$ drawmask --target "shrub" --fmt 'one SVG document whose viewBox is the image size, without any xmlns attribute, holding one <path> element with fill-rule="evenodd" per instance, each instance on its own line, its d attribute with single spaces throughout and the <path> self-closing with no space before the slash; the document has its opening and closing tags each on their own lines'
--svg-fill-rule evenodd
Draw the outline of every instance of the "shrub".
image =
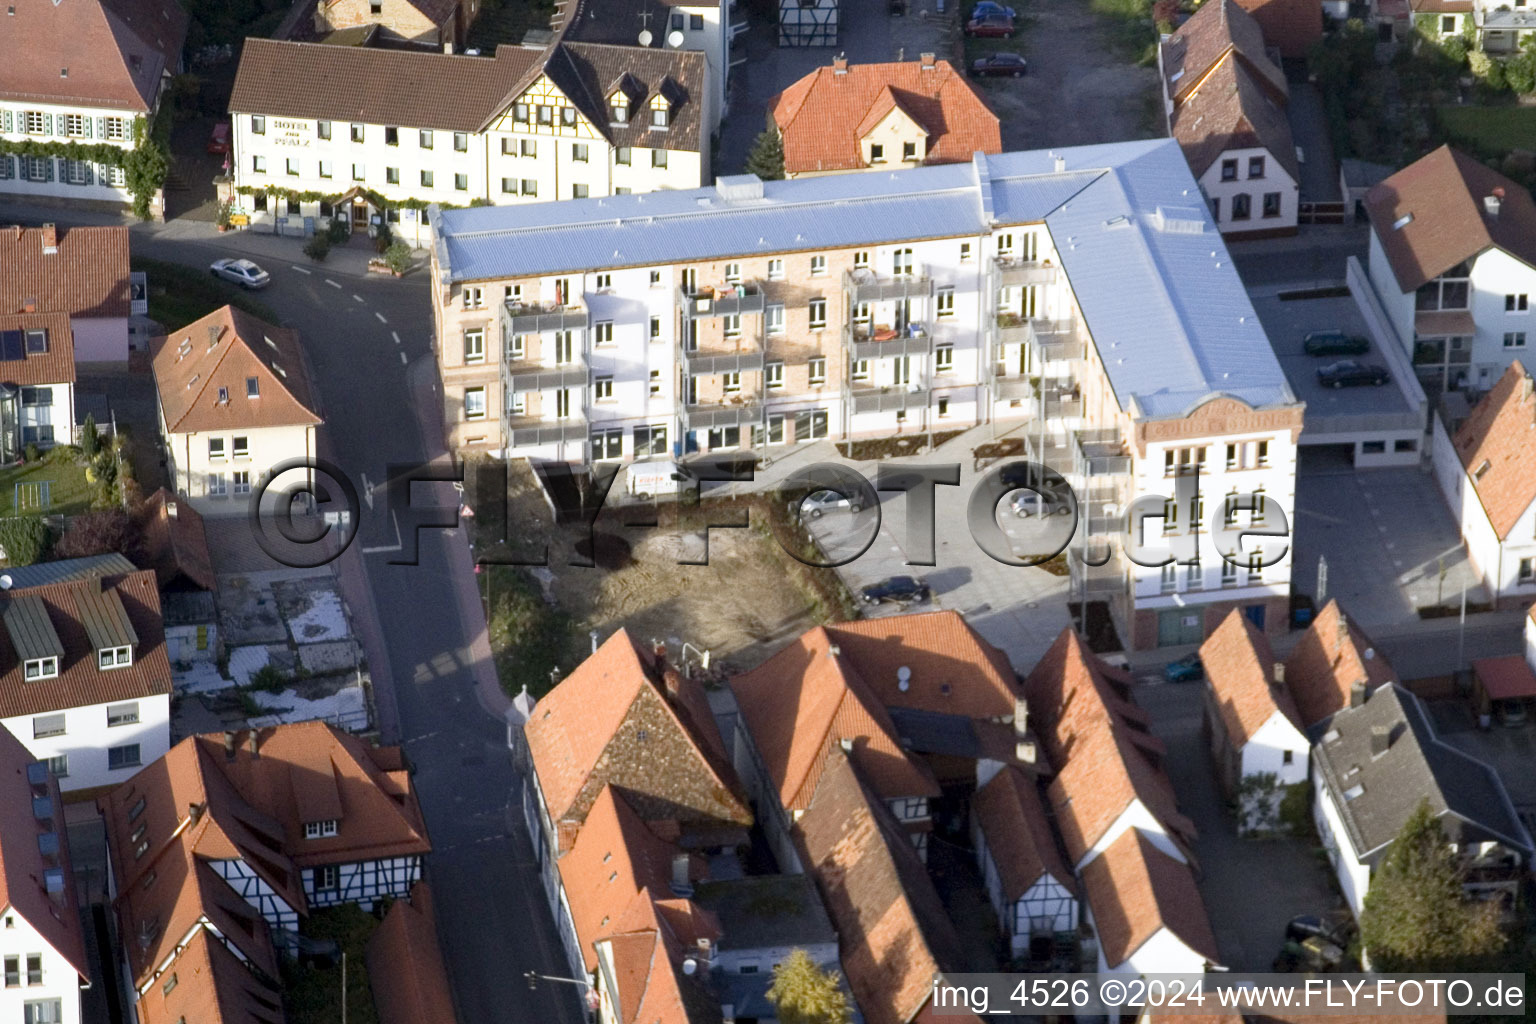
<svg viewBox="0 0 1536 1024">
<path fill-rule="evenodd" d="M 54 555 L 59 558 L 77 558 L 116 552 L 127 553 L 135 536 L 132 523 L 127 513 L 119 508 L 89 512 L 72 518 L 54 547 Z"/>
<path fill-rule="evenodd" d="M 94 457 L 100 448 L 100 439 L 98 429 L 93 414 L 88 414 L 82 429 L 80 447 L 83 454 L 88 458 Z"/>
<path fill-rule="evenodd" d="M 1509 88 L 1521 95 L 1536 92 L 1536 53 L 1527 50 L 1503 62 L 1505 77 Z"/>
<path fill-rule="evenodd" d="M 409 245 L 401 240 L 390 244 L 384 252 L 384 257 L 391 270 L 397 273 L 404 273 L 412 265 L 412 253 Z"/>
<path fill-rule="evenodd" d="M 29 442 L 24 447 L 23 452 L 24 460 L 29 463 L 38 461 L 40 457 L 40 451 L 36 443 Z"/>
<path fill-rule="evenodd" d="M 321 233 L 317 232 L 309 238 L 303 247 L 303 253 L 312 260 L 316 262 L 323 262 L 328 256 L 331 246 L 331 241 L 328 233 Z"/>
<path fill-rule="evenodd" d="M 7 561 L 14 566 L 32 565 L 41 559 L 47 546 L 48 534 L 47 528 L 41 517 L 36 515 L 0 518 L 0 546 Z"/>
<path fill-rule="evenodd" d="M 1458 67 L 1467 60 L 1468 52 L 1467 42 L 1458 36 L 1445 39 L 1441 45 L 1441 50 L 1445 57 Z"/>
<path fill-rule="evenodd" d="M 249 688 L 265 690 L 274 694 L 282 692 L 286 687 L 289 677 L 274 665 L 269 663 L 261 667 L 249 677 Z"/>
<path fill-rule="evenodd" d="M 342 244 L 350 238 L 350 229 L 344 216 L 339 215 L 333 215 L 327 230 L 327 236 L 332 244 Z"/>
</svg>

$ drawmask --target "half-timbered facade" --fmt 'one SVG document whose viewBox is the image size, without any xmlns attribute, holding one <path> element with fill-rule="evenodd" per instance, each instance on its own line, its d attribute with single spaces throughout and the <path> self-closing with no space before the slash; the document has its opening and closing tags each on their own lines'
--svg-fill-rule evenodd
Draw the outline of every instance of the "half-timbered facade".
<svg viewBox="0 0 1536 1024">
<path fill-rule="evenodd" d="M 1034 779 L 1016 767 L 1005 768 L 977 792 L 972 804 L 972 837 L 978 864 L 993 909 L 1014 956 L 1022 956 L 1038 943 L 1051 950 L 1056 937 L 1074 932 L 1079 922 L 1079 899 L 1075 876 L 1062 858 Z"/>
</svg>

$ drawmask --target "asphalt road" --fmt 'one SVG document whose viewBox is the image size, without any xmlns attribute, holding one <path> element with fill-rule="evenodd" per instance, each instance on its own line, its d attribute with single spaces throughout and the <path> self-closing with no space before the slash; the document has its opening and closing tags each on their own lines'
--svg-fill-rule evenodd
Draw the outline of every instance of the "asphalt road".
<svg viewBox="0 0 1536 1024">
<path fill-rule="evenodd" d="M 425 871 L 433 889 L 442 947 L 452 977 L 460 1021 L 482 1024 L 573 1024 L 584 1019 L 573 986 L 546 983 L 531 992 L 522 975 L 529 970 L 561 977 L 569 973 L 534 866 L 516 798 L 518 779 L 506 750 L 504 726 L 477 703 L 467 655 L 471 638 L 457 608 L 462 581 L 449 574 L 449 545 L 463 542 L 439 529 L 419 534 L 419 565 L 388 565 L 399 553 L 379 552 L 364 556 L 378 623 L 386 644 L 399 736 L 416 768 L 415 782 L 434 847 Z M 402 279 L 347 277 L 304 262 L 294 242 L 295 263 L 261 260 L 274 280 L 259 298 L 302 335 L 326 416 L 320 449 L 358 488 L 379 487 L 373 507 L 363 506 L 358 544 L 387 547 L 395 534 L 381 486 L 390 465 L 424 462 L 428 453 L 407 381 L 412 363 L 432 356 L 427 278 L 420 274 Z M 149 227 L 134 228 L 133 251 L 148 257 L 202 267 L 227 252 L 215 243 L 158 240 Z"/>
</svg>

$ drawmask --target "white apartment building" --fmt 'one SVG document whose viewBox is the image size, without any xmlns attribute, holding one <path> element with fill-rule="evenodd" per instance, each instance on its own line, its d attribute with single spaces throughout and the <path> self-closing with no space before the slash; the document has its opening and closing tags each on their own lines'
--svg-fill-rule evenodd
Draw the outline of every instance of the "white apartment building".
<svg viewBox="0 0 1536 1024">
<path fill-rule="evenodd" d="M 322 421 L 298 332 L 277 327 L 228 305 L 163 339 L 153 354 L 152 366 L 159 398 L 160 427 L 172 486 L 202 515 L 248 515 L 250 496 L 276 464 L 295 458 L 313 458 L 316 453 L 316 432 Z"/>
<path fill-rule="evenodd" d="M 706 57 L 694 51 L 558 42 L 545 50 L 502 46 L 491 57 L 252 39 L 244 48 L 232 97 L 234 210 L 283 233 L 304 234 L 333 216 L 374 234 L 379 223 L 417 245 L 430 238 L 421 210 L 424 205 L 517 204 L 699 186 L 709 165 L 709 133 L 705 117 Z"/>
<path fill-rule="evenodd" d="M 46 762 L 65 792 L 88 792 L 123 780 L 169 749 L 171 673 L 165 650 L 158 589 L 153 571 L 136 571 L 124 574 L 96 575 L 7 590 L 1 614 L 11 667 L 0 679 L 0 723 L 25 744 L 33 757 Z"/>
<path fill-rule="evenodd" d="M 0 1019 L 28 1024 L 77 1024 L 81 1019 L 80 989 L 91 982 L 65 828 L 64 810 L 57 781 L 9 730 L 0 726 L 0 875 Z"/>
<path fill-rule="evenodd" d="M 557 207 L 434 210 L 433 293 L 448 438 L 454 447 L 577 462 L 922 432 L 1029 419 L 1030 455 L 1067 474 L 1083 502 L 1086 541 L 1111 544 L 1131 494 L 1173 494 L 1178 478 L 1196 475 L 1208 504 L 1170 510 L 1166 537 L 1189 536 L 1205 547 L 1196 564 L 1154 569 L 1131 566 L 1111 549 L 1106 565 L 1078 568 L 1080 594 L 1134 594 L 1136 646 L 1199 642 L 1237 604 L 1265 631 L 1283 630 L 1288 606 L 1289 564 L 1231 566 L 1202 538 L 1226 495 L 1263 492 L 1290 519 L 1302 408 L 1287 384 L 1176 142 L 1162 141 L 978 157 L 970 164 L 764 183 L 750 176 L 722 178 L 713 188 L 586 200 Z"/>
<path fill-rule="evenodd" d="M 1427 393 L 1448 390 L 1487 391 L 1512 362 L 1536 342 L 1536 204 L 1523 187 L 1459 151 L 1443 146 L 1374 187 L 1364 199 L 1373 226 L 1368 263 L 1369 278 Z"/>
<path fill-rule="evenodd" d="M 120 161 L 106 161 L 84 148 L 105 144 L 123 152 L 133 147 L 136 133 L 155 116 L 165 84 L 179 71 L 188 18 L 175 0 L 82 0 L 63 4 L 44 0 L 16 0 L 9 5 L 4 34 L 0 36 L 0 141 L 41 143 L 55 151 L 35 156 L 0 154 L 0 194 L 33 201 L 88 201 L 118 205 L 131 202 Z"/>
</svg>

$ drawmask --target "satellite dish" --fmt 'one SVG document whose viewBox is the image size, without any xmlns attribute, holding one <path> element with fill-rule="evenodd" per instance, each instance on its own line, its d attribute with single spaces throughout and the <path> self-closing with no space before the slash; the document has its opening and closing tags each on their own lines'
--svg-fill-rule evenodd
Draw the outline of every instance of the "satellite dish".
<svg viewBox="0 0 1536 1024">
<path fill-rule="evenodd" d="M 0 590 L 8 590 L 12 588 L 13 584 L 13 579 L 9 574 L 0 575 Z"/>
<path fill-rule="evenodd" d="M 912 672 L 909 666 L 902 666 L 897 669 L 898 687 L 901 692 L 907 692 L 909 688 Z"/>
<path fill-rule="evenodd" d="M 696 973 L 698 965 L 696 959 L 689 957 L 684 959 L 682 966 L 685 976 L 691 976 Z"/>
<path fill-rule="evenodd" d="M 680 48 L 684 41 L 684 36 L 682 32 L 674 30 L 667 35 L 667 44 L 674 48 Z"/>
<path fill-rule="evenodd" d="M 647 29 L 643 29 L 638 36 L 639 46 L 646 47 L 650 46 L 654 38 L 652 33 Z"/>
</svg>

